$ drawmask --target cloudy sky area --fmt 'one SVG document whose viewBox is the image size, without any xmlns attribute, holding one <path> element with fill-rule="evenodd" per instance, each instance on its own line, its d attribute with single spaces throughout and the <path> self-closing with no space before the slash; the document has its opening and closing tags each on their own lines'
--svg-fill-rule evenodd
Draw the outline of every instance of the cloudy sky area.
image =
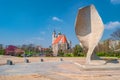
<svg viewBox="0 0 120 80">
<path fill-rule="evenodd" d="M 54 29 L 57 31 L 55 32 L 61 32 L 66 35 L 68 39 L 72 41 L 73 47 L 75 44 L 79 44 L 79 42 L 76 37 L 74 29 L 75 19 L 79 8 L 80 8 L 87 5 L 94 4 L 96 7 L 99 13 L 102 18 L 103 22 L 105 26 L 104 34 L 103 35 L 102 40 L 104 40 L 110 37 L 110 34 L 118 28 L 120 27 L 120 0 L 0 0 L 0 44 L 8 45 L 11 44 L 15 45 L 30 44 L 30 43 L 43 46 L 43 47 L 47 47 L 51 45 L 51 36 Z"/>
</svg>

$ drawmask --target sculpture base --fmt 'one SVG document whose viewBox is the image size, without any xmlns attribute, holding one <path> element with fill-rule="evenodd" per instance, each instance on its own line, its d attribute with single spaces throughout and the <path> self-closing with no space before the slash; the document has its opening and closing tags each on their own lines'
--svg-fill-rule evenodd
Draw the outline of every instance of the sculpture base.
<svg viewBox="0 0 120 80">
<path fill-rule="evenodd" d="M 104 60 L 91 60 L 90 62 L 85 65 L 97 65 L 95 66 L 99 65 L 103 65 L 106 64 L 106 61 Z"/>
<path fill-rule="evenodd" d="M 93 60 L 93 62 L 92 60 L 90 64 L 84 64 L 74 63 L 77 65 L 82 69 L 85 70 L 112 70 L 110 69 L 115 70 L 116 70 L 120 69 L 120 63 L 118 62 L 120 62 L 119 60 L 116 64 L 116 60 L 115 62 L 114 60 L 109 62 L 109 61 L 105 63 L 104 62 L 106 61 L 102 60 Z"/>
<path fill-rule="evenodd" d="M 102 65 L 106 64 L 106 61 L 98 56 L 94 53 L 92 53 L 90 61 L 87 57 L 86 60 L 86 64 L 89 65 Z"/>
</svg>

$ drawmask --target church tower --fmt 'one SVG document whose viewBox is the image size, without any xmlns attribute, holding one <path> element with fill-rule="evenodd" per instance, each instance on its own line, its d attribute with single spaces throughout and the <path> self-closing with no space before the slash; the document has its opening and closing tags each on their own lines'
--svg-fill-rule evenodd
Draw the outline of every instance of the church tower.
<svg viewBox="0 0 120 80">
<path fill-rule="evenodd" d="M 68 42 L 68 41 L 65 35 L 60 33 L 60 31 L 57 35 L 55 29 L 52 34 L 52 46 L 53 56 L 55 56 L 59 55 L 58 52 L 59 50 L 63 50 L 64 51 L 71 48 L 71 41 Z"/>
<path fill-rule="evenodd" d="M 53 42 L 56 38 L 56 31 L 54 29 L 52 36 L 52 44 Z"/>
</svg>

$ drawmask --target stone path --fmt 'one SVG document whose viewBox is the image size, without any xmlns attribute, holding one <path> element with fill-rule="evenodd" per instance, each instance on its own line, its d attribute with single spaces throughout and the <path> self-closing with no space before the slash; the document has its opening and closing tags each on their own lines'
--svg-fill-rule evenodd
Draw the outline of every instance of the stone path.
<svg viewBox="0 0 120 80">
<path fill-rule="evenodd" d="M 36 62 L 30 63 L 20 63 L 13 65 L 4 65 L 0 66 L 0 76 L 8 76 L 21 75 L 34 74 L 38 74 L 43 75 L 50 78 L 52 80 L 120 80 L 120 70 L 85 70 L 81 69 L 78 65 L 74 64 L 74 62 L 68 61 L 59 61 L 57 62 L 40 62 L 34 63 Z"/>
</svg>

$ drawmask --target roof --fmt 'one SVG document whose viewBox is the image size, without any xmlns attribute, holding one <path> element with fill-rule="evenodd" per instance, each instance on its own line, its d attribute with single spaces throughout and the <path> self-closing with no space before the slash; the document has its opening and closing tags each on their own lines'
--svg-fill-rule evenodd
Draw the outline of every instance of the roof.
<svg viewBox="0 0 120 80">
<path fill-rule="evenodd" d="M 12 45 L 8 46 L 5 50 L 5 54 L 8 55 L 14 55 L 20 53 L 22 53 L 20 54 L 24 53 L 24 50 L 18 48 L 15 46 Z"/>
<path fill-rule="evenodd" d="M 12 45 L 10 45 L 4 50 L 8 51 L 12 51 L 11 52 L 15 50 L 17 47 Z"/>
<path fill-rule="evenodd" d="M 24 50 L 17 48 L 19 49 L 15 49 L 15 52 L 18 53 L 24 53 Z"/>
<path fill-rule="evenodd" d="M 62 43 L 67 43 L 67 39 L 65 35 L 59 35 L 53 42 L 53 44 L 58 44 L 59 42 Z"/>
</svg>

